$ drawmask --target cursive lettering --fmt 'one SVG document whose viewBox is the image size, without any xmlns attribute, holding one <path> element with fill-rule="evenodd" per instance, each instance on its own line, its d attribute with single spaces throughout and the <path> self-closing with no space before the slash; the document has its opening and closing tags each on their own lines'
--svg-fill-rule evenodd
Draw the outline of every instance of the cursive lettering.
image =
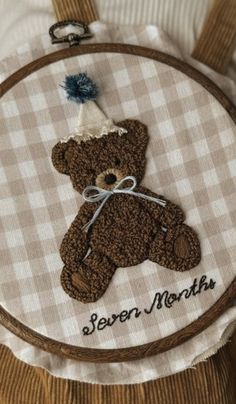
<svg viewBox="0 0 236 404">
<path fill-rule="evenodd" d="M 138 318 L 141 314 L 145 314 L 149 315 L 155 310 L 159 310 L 165 307 L 169 309 L 173 307 L 173 305 L 180 301 L 184 299 L 189 299 L 190 297 L 194 297 L 210 289 L 215 289 L 216 281 L 211 278 L 208 280 L 206 275 L 202 275 L 200 279 L 195 278 L 190 286 L 186 288 L 179 292 L 171 292 L 167 290 L 161 291 L 156 292 L 152 301 L 149 307 L 141 309 L 134 307 L 130 309 L 124 309 L 119 313 L 115 314 L 115 312 L 108 317 L 99 317 L 97 313 L 93 313 L 90 317 L 89 321 L 89 325 L 83 327 L 82 329 L 83 335 L 87 336 L 90 335 L 96 331 L 101 331 L 107 327 L 112 327 L 116 323 L 124 323 L 129 320 Z"/>
<path fill-rule="evenodd" d="M 118 314 L 113 314 L 109 317 L 108 318 L 102 317 L 99 319 L 97 313 L 93 313 L 90 318 L 89 322 L 91 323 L 91 327 L 87 326 L 83 327 L 82 331 L 84 335 L 88 335 L 92 334 L 95 330 L 96 329 L 99 331 L 104 329 L 104 328 L 108 326 L 111 327 L 114 323 L 118 321 L 120 322 L 124 322 L 131 319 L 132 317 L 137 318 L 140 316 L 141 312 L 137 307 L 135 307 L 129 310 L 124 310 L 122 311 Z"/>
</svg>

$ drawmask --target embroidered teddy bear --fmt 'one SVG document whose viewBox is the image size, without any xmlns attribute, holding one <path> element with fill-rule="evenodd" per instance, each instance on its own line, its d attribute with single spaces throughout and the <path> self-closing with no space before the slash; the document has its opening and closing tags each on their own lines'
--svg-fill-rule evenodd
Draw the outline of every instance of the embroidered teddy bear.
<svg viewBox="0 0 236 404">
<path fill-rule="evenodd" d="M 117 268 L 135 266 L 146 260 L 150 260 L 168 269 L 178 271 L 186 271 L 196 266 L 200 262 L 201 256 L 199 240 L 194 230 L 184 223 L 185 216 L 181 208 L 163 197 L 140 185 L 145 173 L 145 153 L 148 143 L 148 135 L 147 128 L 141 121 L 128 119 L 118 123 L 112 127 L 108 126 L 108 130 L 97 137 L 85 138 L 78 142 L 76 137 L 71 137 L 64 141 L 57 142 L 52 151 L 52 163 L 58 171 L 69 176 L 75 190 L 82 194 L 88 188 L 93 197 L 93 186 L 98 187 L 105 196 L 105 191 L 111 191 L 106 200 L 85 201 L 63 239 L 60 249 L 60 253 L 64 266 L 61 276 L 61 283 L 66 293 L 71 297 L 85 303 L 97 301 L 106 291 Z M 119 132 L 116 128 L 122 128 L 122 133 Z M 135 185 L 130 179 L 135 178 Z M 125 192 L 132 188 L 132 192 Z M 164 201 L 163 205 L 157 201 Z M 104 204 L 99 211 L 102 202 Z"/>
<path fill-rule="evenodd" d="M 117 268 L 135 266 L 148 259 L 171 270 L 182 271 L 189 270 L 199 264 L 201 256 L 199 240 L 194 230 L 184 223 L 185 215 L 177 205 L 158 195 L 140 185 L 145 172 L 145 154 L 148 142 L 147 126 L 137 120 L 128 119 L 116 124 L 104 114 L 95 102 L 98 95 L 97 85 L 83 72 L 76 75 L 66 76 L 63 87 L 66 91 L 68 99 L 80 104 L 78 123 L 75 133 L 60 140 L 52 149 L 52 163 L 58 171 L 69 176 L 75 190 L 82 194 L 85 201 L 63 239 L 60 249 L 60 253 L 64 266 L 61 275 L 61 283 L 66 293 L 71 297 L 85 303 L 97 301 L 105 292 Z"/>
</svg>

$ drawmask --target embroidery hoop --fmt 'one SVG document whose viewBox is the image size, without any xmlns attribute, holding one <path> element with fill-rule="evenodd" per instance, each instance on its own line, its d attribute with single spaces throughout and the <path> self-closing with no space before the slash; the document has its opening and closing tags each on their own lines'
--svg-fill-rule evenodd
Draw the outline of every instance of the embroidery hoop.
<svg viewBox="0 0 236 404">
<path fill-rule="evenodd" d="M 213 323 L 227 308 L 235 297 L 236 291 L 236 277 L 228 288 L 215 303 L 214 305 L 197 319 L 184 328 L 166 337 L 142 345 L 116 349 L 100 349 L 74 346 L 51 339 L 36 332 L 22 323 L 0 306 L 0 323 L 13 333 L 27 342 L 49 352 L 69 358 L 83 361 L 94 362 L 120 362 L 140 359 L 163 352 L 179 345 L 201 332 Z M 13 74 L 0 85 L 0 98 L 12 88 L 12 87 L 32 73 L 46 66 L 61 60 L 75 56 L 96 53 L 117 53 L 143 57 L 166 64 L 180 71 L 197 82 L 216 98 L 236 124 L 236 109 L 232 103 L 214 83 L 196 69 L 170 55 L 144 47 L 124 44 L 105 44 L 92 44 L 60 50 L 42 57 L 28 64 Z"/>
</svg>

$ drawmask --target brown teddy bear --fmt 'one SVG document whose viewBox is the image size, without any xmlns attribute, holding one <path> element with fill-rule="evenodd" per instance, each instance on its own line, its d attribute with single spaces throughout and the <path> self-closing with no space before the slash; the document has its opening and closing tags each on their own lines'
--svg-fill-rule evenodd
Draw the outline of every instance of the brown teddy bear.
<svg viewBox="0 0 236 404">
<path fill-rule="evenodd" d="M 65 141 L 57 142 L 52 151 L 52 163 L 59 172 L 70 176 L 74 189 L 80 193 L 87 189 L 92 198 L 97 189 L 90 186 L 97 186 L 105 196 L 107 191 L 111 191 L 104 203 L 100 200 L 86 201 L 81 207 L 69 230 L 65 235 L 60 248 L 60 255 L 65 265 L 61 275 L 61 283 L 66 293 L 71 297 L 85 303 L 97 301 L 104 293 L 108 287 L 116 268 L 134 266 L 148 259 L 171 270 L 180 271 L 190 270 L 200 262 L 201 256 L 199 240 L 193 229 L 183 223 L 185 219 L 184 213 L 177 205 L 139 185 L 145 173 L 145 153 L 148 142 L 148 134 L 146 126 L 137 120 L 125 120 L 112 127 L 108 121 L 108 130 L 98 136 L 83 138 L 70 137 Z M 116 128 L 122 128 L 122 132 L 116 131 Z M 135 177 L 135 183 L 130 180 Z"/>
</svg>

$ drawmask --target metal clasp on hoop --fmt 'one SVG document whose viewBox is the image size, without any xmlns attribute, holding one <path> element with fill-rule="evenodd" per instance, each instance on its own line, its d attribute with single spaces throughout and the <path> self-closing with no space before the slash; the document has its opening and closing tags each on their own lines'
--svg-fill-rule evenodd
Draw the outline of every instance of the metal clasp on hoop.
<svg viewBox="0 0 236 404">
<path fill-rule="evenodd" d="M 65 21 L 61 21 L 54 24 L 50 27 L 49 32 L 49 36 L 50 34 L 52 44 L 65 43 L 69 43 L 69 46 L 72 46 L 79 45 L 80 41 L 84 39 L 91 38 L 93 35 L 89 30 L 88 26 L 84 23 L 73 20 L 67 20 Z M 63 35 L 60 35 L 63 30 L 71 25 L 71 32 L 68 33 Z M 74 30 L 72 29 L 75 28 Z"/>
</svg>

